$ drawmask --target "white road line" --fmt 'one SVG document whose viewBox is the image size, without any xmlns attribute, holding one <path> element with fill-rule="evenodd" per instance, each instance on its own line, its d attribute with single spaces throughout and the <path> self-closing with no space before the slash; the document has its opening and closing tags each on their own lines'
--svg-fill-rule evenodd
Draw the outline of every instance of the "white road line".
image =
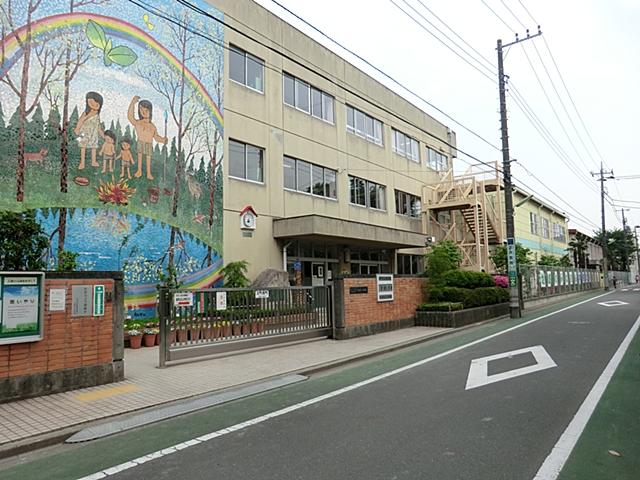
<svg viewBox="0 0 640 480">
<path fill-rule="evenodd" d="M 533 480 L 556 480 L 593 413 L 601 397 L 640 326 L 640 316 L 636 321 L 624 339 L 587 396 L 576 414 L 540 468 Z"/>
<path fill-rule="evenodd" d="M 237 424 L 178 444 L 126 462 L 78 479 L 79 480 L 93 480 L 102 479 L 142 464 L 154 459 L 160 458 L 224 435 L 231 432 L 243 429 L 306 407 L 357 389 L 431 362 L 451 354 L 510 332 L 546 318 L 595 300 L 614 292 L 608 292 L 530 320 L 520 324 L 430 357 L 351 385 L 305 401 Z"/>
</svg>

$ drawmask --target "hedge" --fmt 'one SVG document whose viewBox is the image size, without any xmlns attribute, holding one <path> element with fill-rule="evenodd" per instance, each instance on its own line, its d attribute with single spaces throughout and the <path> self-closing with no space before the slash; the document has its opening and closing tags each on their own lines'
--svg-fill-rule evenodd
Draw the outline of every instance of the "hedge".
<svg viewBox="0 0 640 480">
<path fill-rule="evenodd" d="M 418 306 L 417 311 L 456 311 L 461 310 L 465 307 L 462 303 L 458 302 L 442 302 L 438 303 L 424 303 Z"/>
<path fill-rule="evenodd" d="M 443 286 L 450 287 L 454 287 L 472 289 L 483 287 L 493 287 L 496 285 L 493 279 L 489 274 L 482 272 L 458 270 L 451 270 L 443 275 L 441 281 Z"/>
<path fill-rule="evenodd" d="M 443 302 L 451 302 L 462 303 L 465 308 L 469 308 L 506 302 L 509 301 L 509 291 L 500 287 L 486 287 L 471 289 L 452 287 L 434 287 L 429 292 L 429 296 L 430 302 L 436 303 Z"/>
</svg>

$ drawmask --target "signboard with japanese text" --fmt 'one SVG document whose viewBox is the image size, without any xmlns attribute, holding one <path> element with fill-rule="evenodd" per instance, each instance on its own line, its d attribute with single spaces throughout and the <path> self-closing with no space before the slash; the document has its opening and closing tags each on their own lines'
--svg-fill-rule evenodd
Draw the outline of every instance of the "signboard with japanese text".
<svg viewBox="0 0 640 480">
<path fill-rule="evenodd" d="M 173 298 L 174 302 L 174 306 L 179 307 L 189 307 L 193 306 L 193 292 L 175 292 Z"/>
<path fill-rule="evenodd" d="M 0 344 L 17 343 L 37 341 L 42 339 L 44 315 L 44 272 L 0 272 Z"/>
</svg>

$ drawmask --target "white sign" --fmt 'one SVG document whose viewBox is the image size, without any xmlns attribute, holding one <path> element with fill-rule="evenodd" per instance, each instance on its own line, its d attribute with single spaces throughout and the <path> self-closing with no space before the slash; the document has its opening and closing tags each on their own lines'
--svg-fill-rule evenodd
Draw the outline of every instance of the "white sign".
<svg viewBox="0 0 640 480">
<path fill-rule="evenodd" d="M 227 308 L 227 292 L 216 292 L 216 310 L 226 310 Z"/>
<path fill-rule="evenodd" d="M 480 358 L 472 360 L 468 376 L 465 390 L 469 390 L 493 383 L 551 368 L 556 367 L 556 364 L 542 346 L 538 345 L 517 350 Z M 535 357 L 536 364 L 512 370 L 491 375 L 488 374 L 488 363 L 491 361 L 507 358 L 526 353 L 530 353 Z"/>
<path fill-rule="evenodd" d="M 269 290 L 256 290 L 255 293 L 255 298 L 258 299 L 268 299 L 270 295 L 269 292 Z"/>
<path fill-rule="evenodd" d="M 37 325 L 38 321 L 39 303 L 39 292 L 36 278 L 34 283 L 26 283 L 30 279 L 23 278 L 19 279 L 5 279 L 5 284 L 3 290 L 2 315 L 2 327 L 3 331 L 9 331 L 15 329 L 22 328 L 26 325 L 30 326 Z"/>
<path fill-rule="evenodd" d="M 612 300 L 614 301 L 602 302 L 597 304 L 607 307 L 612 307 L 624 305 L 628 305 L 628 303 L 626 302 L 621 301 L 617 300 Z"/>
<path fill-rule="evenodd" d="M 173 297 L 174 301 L 174 306 L 179 307 L 188 307 L 193 306 L 193 292 L 176 292 Z"/>
<path fill-rule="evenodd" d="M 49 290 L 49 311 L 66 311 L 66 289 L 53 289 L 53 288 Z"/>
<path fill-rule="evenodd" d="M 394 301 L 394 285 L 393 274 L 376 274 L 377 297 L 377 301 L 379 302 Z"/>
</svg>

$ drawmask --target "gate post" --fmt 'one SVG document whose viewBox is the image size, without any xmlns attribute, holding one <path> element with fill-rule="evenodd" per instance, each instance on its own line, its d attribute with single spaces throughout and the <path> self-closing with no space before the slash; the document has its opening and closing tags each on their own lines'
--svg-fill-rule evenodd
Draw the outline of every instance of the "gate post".
<svg viewBox="0 0 640 480">
<path fill-rule="evenodd" d="M 169 343 L 168 334 L 169 336 L 169 329 L 168 320 L 170 309 L 170 293 L 167 287 L 160 287 L 158 290 L 158 311 L 160 334 L 159 357 L 159 368 L 165 368 L 168 355 Z"/>
</svg>

